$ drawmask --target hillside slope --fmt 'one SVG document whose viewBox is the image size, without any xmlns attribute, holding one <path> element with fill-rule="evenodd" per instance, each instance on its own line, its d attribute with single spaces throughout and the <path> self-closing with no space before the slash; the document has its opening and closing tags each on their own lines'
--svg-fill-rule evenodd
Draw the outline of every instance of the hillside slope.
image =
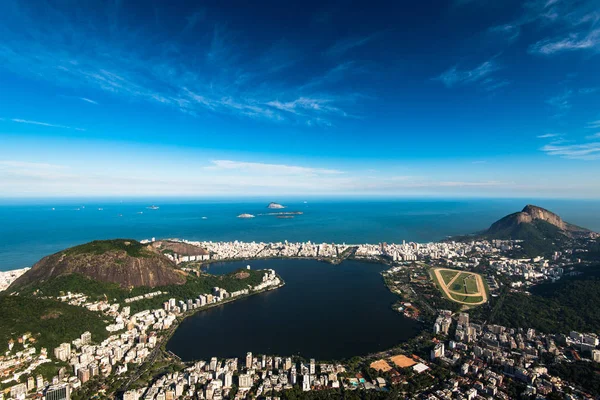
<svg viewBox="0 0 600 400">
<path fill-rule="evenodd" d="M 38 282 L 42 282 L 57 277 L 76 273 L 91 279 L 106 282 L 115 283 L 124 288 L 144 286 L 151 287 L 185 283 L 187 277 L 181 272 L 176 270 L 174 263 L 150 246 L 145 246 L 135 240 L 121 239 L 96 241 L 67 249 L 43 258 L 10 286 L 9 291 Z"/>
<path fill-rule="evenodd" d="M 552 239 L 552 238 L 573 237 L 589 234 L 591 231 L 563 221 L 558 215 L 543 208 L 532 205 L 527 205 L 519 212 L 508 215 L 492 224 L 488 230 L 483 233 L 484 235 L 499 239 L 525 240 L 532 237 Z"/>
</svg>

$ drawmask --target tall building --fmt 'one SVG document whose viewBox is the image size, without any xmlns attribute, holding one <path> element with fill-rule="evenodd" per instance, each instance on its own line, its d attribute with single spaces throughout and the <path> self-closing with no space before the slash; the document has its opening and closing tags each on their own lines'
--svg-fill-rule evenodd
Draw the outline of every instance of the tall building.
<svg viewBox="0 0 600 400">
<path fill-rule="evenodd" d="M 248 352 L 246 356 L 246 368 L 250 369 L 251 367 L 252 369 L 253 357 L 251 352 L 250 352 Z"/>
<path fill-rule="evenodd" d="M 295 369 L 292 369 L 290 376 L 290 382 L 292 385 L 296 385 L 297 383 L 297 374 Z"/>
<path fill-rule="evenodd" d="M 224 387 L 231 387 L 232 385 L 232 379 L 233 375 L 231 372 L 227 372 L 224 377 Z"/>
<path fill-rule="evenodd" d="M 77 373 L 78 377 L 81 382 L 82 383 L 86 383 L 90 378 L 90 370 L 87 368 L 80 368 Z"/>
<path fill-rule="evenodd" d="M 81 335 L 81 341 L 82 345 L 90 344 L 91 342 L 92 337 L 90 332 L 88 330 Z"/>
<path fill-rule="evenodd" d="M 302 390 L 305 391 L 310 391 L 310 382 L 309 375 L 305 374 L 303 377 L 302 386 Z"/>
<path fill-rule="evenodd" d="M 252 387 L 253 383 L 252 377 L 248 374 L 240 374 L 239 377 L 239 387 L 242 388 L 248 388 Z"/>
<path fill-rule="evenodd" d="M 67 383 L 62 385 L 58 385 L 49 387 L 46 392 L 45 395 L 46 400 L 70 400 L 70 387 Z"/>
<path fill-rule="evenodd" d="M 139 400 L 140 398 L 140 393 L 136 390 L 132 390 L 125 392 L 123 395 L 123 400 Z"/>
<path fill-rule="evenodd" d="M 435 345 L 434 349 L 432 349 L 430 354 L 431 360 L 444 356 L 445 351 L 445 347 L 443 342 L 440 342 Z"/>
<path fill-rule="evenodd" d="M 27 380 L 27 390 L 29 391 L 33 391 L 35 388 L 35 380 L 33 376 L 29 376 Z"/>
<path fill-rule="evenodd" d="M 27 387 L 25 383 L 22 383 L 15 385 L 10 388 L 10 397 L 15 399 L 20 397 L 24 398 L 27 393 Z"/>
<path fill-rule="evenodd" d="M 67 361 L 69 358 L 71 354 L 71 344 L 69 343 L 62 343 L 60 346 L 54 349 L 54 356 L 59 360 L 63 361 Z"/>
<path fill-rule="evenodd" d="M 309 372 L 311 375 L 315 375 L 316 371 L 315 359 L 310 359 L 310 363 Z"/>
</svg>

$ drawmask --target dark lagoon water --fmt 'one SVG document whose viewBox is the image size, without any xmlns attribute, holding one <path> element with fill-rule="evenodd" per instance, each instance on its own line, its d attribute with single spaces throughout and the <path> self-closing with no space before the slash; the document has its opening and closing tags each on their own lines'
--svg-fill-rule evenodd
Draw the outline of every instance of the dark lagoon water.
<svg viewBox="0 0 600 400">
<path fill-rule="evenodd" d="M 241 200 L 221 199 L 172 199 L 149 198 L 116 200 L 112 199 L 54 199 L 0 200 L 0 271 L 30 266 L 42 257 L 75 245 L 99 239 L 121 238 L 144 239 L 153 237 L 221 241 L 302 241 L 348 243 L 368 243 L 413 241 L 418 242 L 436 241 L 451 235 L 467 234 L 485 229 L 492 223 L 507 214 L 520 210 L 529 202 L 555 211 L 567 221 L 595 230 L 600 230 L 600 202 L 533 199 L 410 199 L 270 198 Z M 235 218 L 242 213 L 260 214 L 267 211 L 266 206 L 271 201 L 277 201 L 288 206 L 288 211 L 304 211 L 294 219 L 279 219 L 272 216 L 258 216 L 252 220 Z M 158 210 L 150 210 L 145 207 L 153 204 L 160 206 Z"/>
<path fill-rule="evenodd" d="M 253 269 L 272 268 L 286 281 L 285 287 L 199 312 L 183 321 L 168 343 L 167 348 L 185 361 L 208 359 L 212 357 L 244 357 L 248 351 L 258 354 L 286 356 L 299 355 L 320 360 L 338 360 L 388 349 L 416 335 L 421 329 L 421 324 L 392 310 L 391 306 L 398 298 L 386 288 L 379 272 L 385 269 L 384 265 L 352 261 L 346 261 L 336 266 L 313 260 L 279 260 L 275 259 L 228 263 L 211 265 L 208 272 L 215 274 L 227 273 L 250 264 Z"/>
</svg>

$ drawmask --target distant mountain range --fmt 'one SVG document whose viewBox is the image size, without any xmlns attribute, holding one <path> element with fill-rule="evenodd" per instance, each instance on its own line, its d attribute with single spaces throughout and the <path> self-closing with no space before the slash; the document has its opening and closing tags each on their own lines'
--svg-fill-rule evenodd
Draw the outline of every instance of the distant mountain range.
<svg viewBox="0 0 600 400">
<path fill-rule="evenodd" d="M 50 280 L 57 277 L 74 274 L 79 274 L 91 279 L 104 282 L 115 283 L 124 288 L 144 286 L 151 287 L 186 283 L 186 276 L 175 269 L 175 264 L 151 245 L 144 245 L 134 240 L 128 239 L 95 241 L 67 249 L 43 258 L 26 273 L 20 277 L 9 287 L 8 291 Z"/>
</svg>

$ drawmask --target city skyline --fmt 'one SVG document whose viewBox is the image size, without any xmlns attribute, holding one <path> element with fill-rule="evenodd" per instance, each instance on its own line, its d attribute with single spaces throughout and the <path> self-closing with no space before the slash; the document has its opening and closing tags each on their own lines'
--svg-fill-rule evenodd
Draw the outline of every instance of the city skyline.
<svg viewBox="0 0 600 400">
<path fill-rule="evenodd" d="M 600 198 L 597 176 L 600 171 L 600 79 L 598 75 L 600 42 L 598 0 L 502 2 L 455 0 L 414 4 L 364 3 L 348 8 L 337 2 L 266 2 L 259 7 L 240 2 L 165 5 L 161 3 L 29 3 L 7 1 L 0 4 L 0 86 L 0 189 L 3 197 L 110 196 L 212 196 L 305 195 L 527 197 Z"/>
</svg>

